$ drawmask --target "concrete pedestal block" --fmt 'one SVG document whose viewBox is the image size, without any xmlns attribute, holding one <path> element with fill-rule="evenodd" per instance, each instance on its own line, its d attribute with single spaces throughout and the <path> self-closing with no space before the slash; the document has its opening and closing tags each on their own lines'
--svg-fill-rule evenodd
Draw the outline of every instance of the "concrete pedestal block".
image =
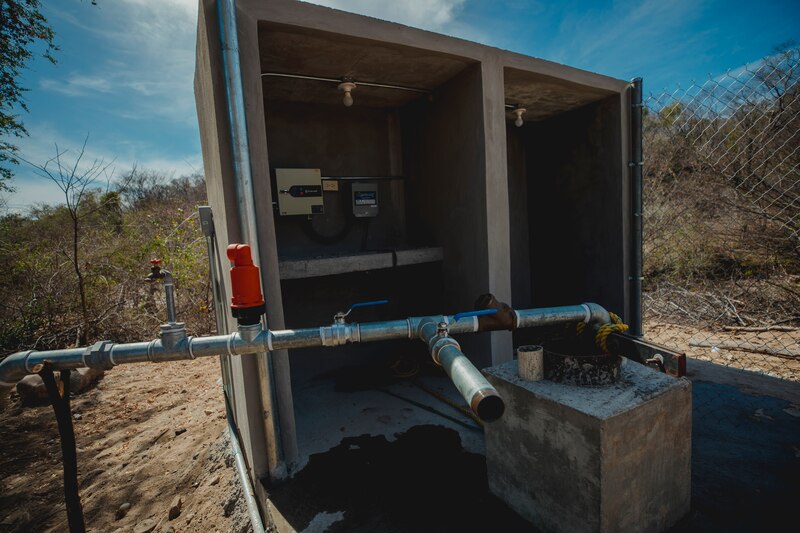
<svg viewBox="0 0 800 533">
<path fill-rule="evenodd" d="M 600 387 L 578 387 L 546 381 L 529 382 L 519 379 L 516 360 L 486 369 L 484 373 L 506 402 L 506 411 L 501 419 L 486 425 L 487 466 L 490 490 L 538 528 L 545 531 L 593 532 L 628 531 L 664 531 L 689 511 L 691 483 L 691 383 L 686 379 L 676 379 L 629 361 L 623 361 L 621 380 L 616 384 Z"/>
</svg>

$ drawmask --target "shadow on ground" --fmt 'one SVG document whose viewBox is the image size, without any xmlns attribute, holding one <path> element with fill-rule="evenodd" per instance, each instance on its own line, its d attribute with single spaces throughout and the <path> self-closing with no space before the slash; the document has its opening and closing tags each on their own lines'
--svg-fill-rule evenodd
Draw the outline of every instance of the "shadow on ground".
<svg viewBox="0 0 800 533">
<path fill-rule="evenodd" d="M 311 530 L 328 525 L 330 532 L 344 532 L 501 531 L 505 532 L 532 531 L 532 527 L 488 491 L 485 457 L 464 451 L 457 431 L 438 426 L 426 425 L 413 427 L 390 442 L 383 436 L 348 437 L 328 452 L 312 455 L 307 466 L 291 480 L 270 490 L 270 500 L 287 521 L 298 531 Z"/>
<path fill-rule="evenodd" d="M 775 531 L 796 529 L 788 524 L 796 522 L 797 504 L 800 499 L 800 424 L 796 405 L 778 398 L 746 394 L 734 386 L 703 381 L 693 381 L 692 510 L 672 531 Z"/>
</svg>

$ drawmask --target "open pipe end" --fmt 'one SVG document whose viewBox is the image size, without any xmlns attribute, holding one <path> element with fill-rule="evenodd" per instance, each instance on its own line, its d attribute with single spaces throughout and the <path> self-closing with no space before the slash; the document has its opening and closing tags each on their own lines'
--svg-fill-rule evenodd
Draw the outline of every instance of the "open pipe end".
<svg viewBox="0 0 800 533">
<path fill-rule="evenodd" d="M 505 408 L 504 402 L 495 389 L 481 389 L 473 395 L 470 405 L 473 412 L 484 422 L 491 422 L 497 420 L 503 415 Z"/>
</svg>

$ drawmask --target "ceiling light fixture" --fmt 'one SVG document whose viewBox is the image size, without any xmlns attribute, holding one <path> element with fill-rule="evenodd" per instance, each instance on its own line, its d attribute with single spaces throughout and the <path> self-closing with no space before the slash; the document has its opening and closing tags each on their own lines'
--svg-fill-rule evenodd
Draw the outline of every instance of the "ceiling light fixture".
<svg viewBox="0 0 800 533">
<path fill-rule="evenodd" d="M 514 123 L 517 128 L 523 126 L 524 121 L 522 117 L 526 113 L 526 109 L 518 105 L 513 107 L 512 112 L 516 118 Z"/>
<path fill-rule="evenodd" d="M 343 103 L 345 107 L 351 107 L 353 103 L 352 91 L 356 88 L 356 83 L 348 78 L 344 78 L 342 82 L 338 84 L 338 89 L 344 92 Z"/>
</svg>

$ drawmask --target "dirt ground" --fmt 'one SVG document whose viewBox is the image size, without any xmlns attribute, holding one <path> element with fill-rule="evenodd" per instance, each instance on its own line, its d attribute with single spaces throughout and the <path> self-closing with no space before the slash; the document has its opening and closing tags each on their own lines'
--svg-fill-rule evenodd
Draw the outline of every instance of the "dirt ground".
<svg viewBox="0 0 800 533">
<path fill-rule="evenodd" d="M 792 331 L 769 331 L 757 332 L 727 331 L 720 329 L 706 329 L 649 320 L 644 325 L 645 337 L 651 341 L 687 354 L 690 357 L 712 362 L 728 367 L 742 369 L 762 373 L 782 379 L 800 381 L 800 357 L 794 358 L 785 356 L 781 357 L 720 347 L 699 347 L 690 345 L 690 341 L 695 340 L 708 341 L 715 345 L 726 343 L 743 343 L 800 353 L 800 330 Z"/>
<path fill-rule="evenodd" d="M 205 531 L 244 532 L 251 528 L 227 441 L 224 400 L 221 392 L 219 363 L 216 357 L 192 362 L 128 365 L 114 368 L 93 388 L 74 397 L 72 403 L 77 444 L 80 489 L 87 529 L 96 532 L 129 531 L 152 524 L 155 532 Z M 54 415 L 50 406 L 22 407 L 14 392 L 9 406 L 0 417 L 0 531 L 67 531 L 67 524 L 64 503 L 60 443 Z M 182 500 L 180 515 L 170 521 L 168 514 L 177 496 Z M 130 503 L 129 511 L 119 519 L 117 512 L 124 503 Z"/>
</svg>

